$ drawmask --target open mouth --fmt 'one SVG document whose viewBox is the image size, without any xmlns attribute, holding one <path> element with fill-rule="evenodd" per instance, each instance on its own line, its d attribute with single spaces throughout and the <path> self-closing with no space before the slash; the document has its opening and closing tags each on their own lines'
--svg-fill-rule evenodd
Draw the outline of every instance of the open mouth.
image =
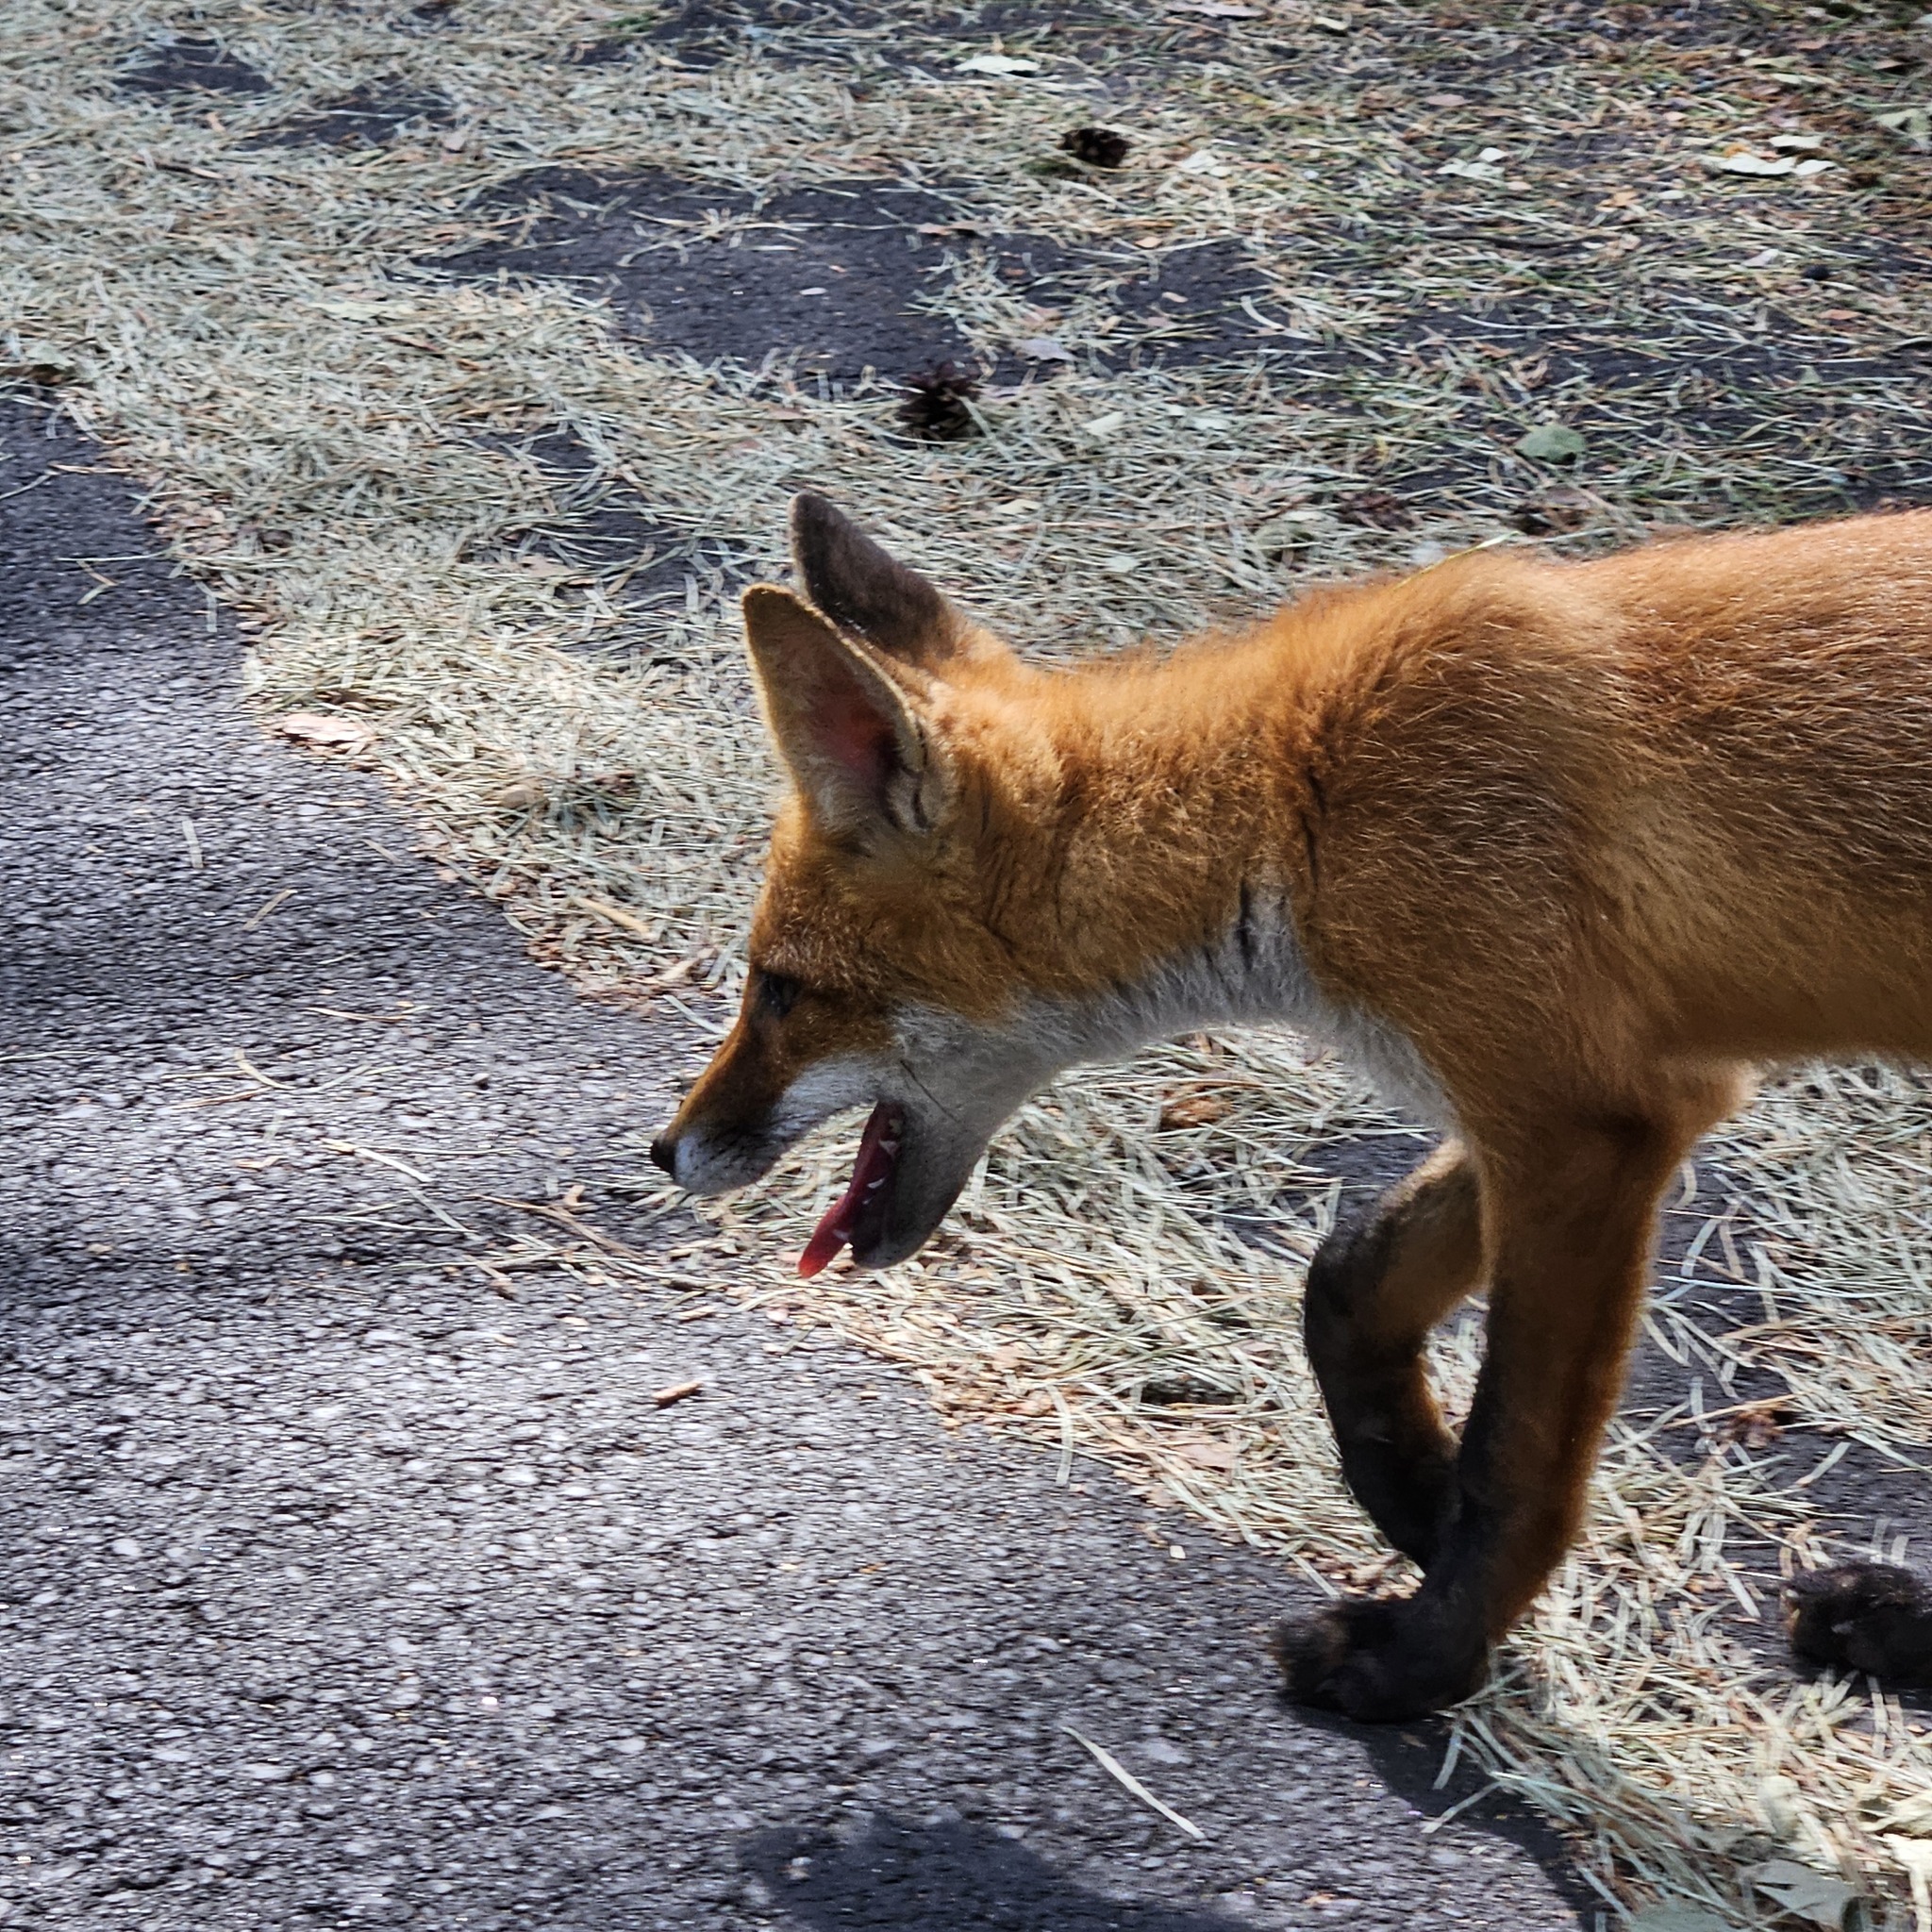
<svg viewBox="0 0 1932 1932">
<path fill-rule="evenodd" d="M 824 1270 L 848 1243 L 858 1253 L 874 1246 L 883 1233 L 891 1200 L 893 1181 L 904 1126 L 904 1109 L 896 1104 L 880 1102 L 866 1124 L 847 1191 L 824 1215 L 797 1263 L 799 1275 L 809 1278 Z"/>
</svg>

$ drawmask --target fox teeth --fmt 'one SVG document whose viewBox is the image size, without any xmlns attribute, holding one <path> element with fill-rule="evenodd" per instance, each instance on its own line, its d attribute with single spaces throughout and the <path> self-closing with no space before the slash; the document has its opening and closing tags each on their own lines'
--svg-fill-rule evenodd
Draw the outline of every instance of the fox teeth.
<svg viewBox="0 0 1932 1932">
<path fill-rule="evenodd" d="M 901 1142 L 896 1139 L 883 1140 L 880 1143 L 881 1152 L 888 1156 L 895 1156 Z"/>
<path fill-rule="evenodd" d="M 874 1192 L 884 1185 L 885 1176 L 880 1176 L 868 1184 L 866 1191 L 868 1194 Z"/>
</svg>

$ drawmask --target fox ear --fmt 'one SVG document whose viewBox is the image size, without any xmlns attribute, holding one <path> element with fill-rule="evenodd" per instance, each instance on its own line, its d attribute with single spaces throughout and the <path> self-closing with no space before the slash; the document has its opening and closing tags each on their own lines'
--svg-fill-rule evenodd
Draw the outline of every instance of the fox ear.
<svg viewBox="0 0 1932 1932">
<path fill-rule="evenodd" d="M 792 558 L 809 601 L 841 632 L 858 638 L 894 659 L 940 675 L 968 659 L 1004 654 L 1005 647 L 958 610 L 932 584 L 891 556 L 823 496 L 808 492 L 794 496 L 790 509 Z"/>
<path fill-rule="evenodd" d="M 760 584 L 744 591 L 742 606 L 750 654 L 773 737 L 810 812 L 828 830 L 859 837 L 890 827 L 917 837 L 934 829 L 950 790 L 948 763 L 928 721 L 922 719 L 914 697 L 872 653 L 841 637 L 822 615 L 781 588 Z"/>
</svg>

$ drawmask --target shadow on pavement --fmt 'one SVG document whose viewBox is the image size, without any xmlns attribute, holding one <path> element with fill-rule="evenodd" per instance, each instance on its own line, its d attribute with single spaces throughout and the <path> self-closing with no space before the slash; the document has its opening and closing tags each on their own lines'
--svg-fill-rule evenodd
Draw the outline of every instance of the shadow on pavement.
<svg viewBox="0 0 1932 1932">
<path fill-rule="evenodd" d="M 923 1827 L 883 1813 L 871 1822 L 863 1837 L 847 1843 L 827 1832 L 772 1831 L 751 1840 L 742 1856 L 745 1868 L 769 1886 L 778 1908 L 802 1926 L 842 1932 L 872 1926 L 891 1932 L 969 1932 L 969 1928 L 1002 1928 L 1002 1932 L 1236 1932 L 1241 1922 L 1218 1910 L 1137 1905 L 1106 1896 L 1071 1880 L 1013 1839 L 961 1820 Z"/>
<path fill-rule="evenodd" d="M 1466 1831 L 1485 1834 L 1518 1850 L 1541 1867 L 1554 1890 L 1576 1913 L 1579 1925 L 1601 1922 L 1601 1898 L 1581 1876 L 1552 1823 L 1494 1787 L 1472 1753 L 1462 1755 L 1446 1782 L 1438 1782 L 1454 1724 L 1448 1716 L 1433 1716 L 1397 1724 L 1360 1724 L 1341 1715 L 1290 1704 L 1285 1698 L 1278 1709 L 1307 1729 L 1355 1741 L 1386 1787 L 1425 1818 L 1446 1820 L 1450 1813 Z M 1444 1841 L 1434 1849 L 1437 1858 L 1457 1857 Z"/>
</svg>

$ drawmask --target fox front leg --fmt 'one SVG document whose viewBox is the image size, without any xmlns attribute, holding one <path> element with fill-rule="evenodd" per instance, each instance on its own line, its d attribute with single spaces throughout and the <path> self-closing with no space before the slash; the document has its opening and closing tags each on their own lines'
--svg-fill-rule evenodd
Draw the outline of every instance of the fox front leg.
<svg viewBox="0 0 1932 1932">
<path fill-rule="evenodd" d="M 1634 1122 L 1574 1133 L 1560 1152 L 1546 1134 L 1534 1177 L 1507 1160 L 1483 1162 L 1491 1195 L 1491 1280 L 1486 1358 L 1455 1466 L 1452 1503 L 1422 1587 L 1408 1599 L 1345 1599 L 1277 1635 L 1275 1649 L 1291 1697 L 1369 1721 L 1407 1718 L 1452 1704 L 1481 1687 L 1491 1648 L 1527 1607 L 1576 1533 L 1601 1432 L 1618 1398 L 1628 1344 L 1644 1289 L 1657 1198 L 1688 1141 L 1666 1126 Z"/>
<path fill-rule="evenodd" d="M 1429 1389 L 1424 1351 L 1428 1332 L 1477 1286 L 1482 1264 L 1479 1189 L 1474 1168 L 1461 1143 L 1450 1141 L 1382 1197 L 1366 1219 L 1336 1230 L 1321 1246 L 1309 1269 L 1303 1309 L 1308 1356 L 1336 1435 L 1345 1480 L 1391 1544 L 1426 1569 L 1434 1562 L 1454 1508 L 1457 1445 Z"/>
</svg>

